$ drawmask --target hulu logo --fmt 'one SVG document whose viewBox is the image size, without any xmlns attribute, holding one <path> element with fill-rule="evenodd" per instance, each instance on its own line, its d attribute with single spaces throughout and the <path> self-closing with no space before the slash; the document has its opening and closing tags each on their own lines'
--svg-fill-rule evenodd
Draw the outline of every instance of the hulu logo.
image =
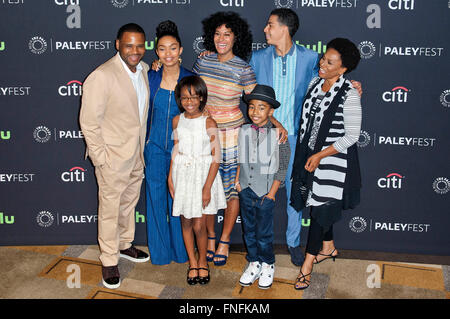
<svg viewBox="0 0 450 319">
<path fill-rule="evenodd" d="M 0 212 L 0 225 L 5 224 L 14 224 L 14 216 L 7 216 L 2 213 L 4 212 Z"/>
<path fill-rule="evenodd" d="M 10 138 L 10 131 L 0 131 L 0 139 L 5 140 L 9 140 Z"/>
<path fill-rule="evenodd" d="M 311 226 L 310 225 L 310 219 L 306 219 L 306 220 L 302 218 L 302 226 L 307 227 Z"/>
<path fill-rule="evenodd" d="M 0 42 L 0 51 L 4 51 L 5 47 L 5 42 L 1 41 L 3 42 Z"/>
<path fill-rule="evenodd" d="M 326 50 L 326 45 L 322 45 L 322 42 L 320 41 L 319 40 L 317 44 L 318 45 L 314 44 L 311 46 L 310 44 L 304 45 L 305 44 L 300 44 L 298 40 L 297 39 L 296 44 L 306 47 L 307 49 L 311 49 L 319 54 L 321 54 L 325 52 Z"/>
<path fill-rule="evenodd" d="M 137 223 L 145 223 L 145 215 L 140 214 L 137 210 L 135 213 L 136 224 Z"/>
<path fill-rule="evenodd" d="M 145 46 L 146 50 L 153 50 L 155 48 L 155 44 L 157 40 L 156 36 L 154 41 L 147 42 L 149 41 L 145 41 Z"/>
</svg>

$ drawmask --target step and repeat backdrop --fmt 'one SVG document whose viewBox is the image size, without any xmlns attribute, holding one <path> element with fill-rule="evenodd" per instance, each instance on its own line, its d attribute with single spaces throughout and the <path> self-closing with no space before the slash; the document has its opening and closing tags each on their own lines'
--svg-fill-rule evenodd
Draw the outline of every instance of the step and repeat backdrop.
<svg viewBox="0 0 450 319">
<path fill-rule="evenodd" d="M 139 23 L 147 33 L 145 62 L 150 63 L 155 59 L 155 29 L 159 22 L 170 19 L 177 23 L 184 48 L 183 65 L 190 70 L 199 52 L 204 51 L 201 20 L 217 11 L 236 11 L 248 21 L 253 35 L 253 51 L 266 47 L 263 29 L 271 11 L 276 8 L 285 7 L 295 10 L 300 17 L 300 27 L 293 41 L 323 54 L 328 41 L 336 37 L 348 37 L 359 47 L 362 57 L 359 68 L 348 76 L 363 83 L 363 124 L 360 138 L 358 142 L 363 180 L 362 201 L 357 209 L 346 211 L 334 229 L 337 248 L 348 249 L 450 255 L 450 136 L 449 132 L 450 116 L 450 1 L 446 0 L 95 0 L 0 0 L 0 245 L 97 244 L 97 186 L 91 161 L 84 159 L 85 144 L 78 120 L 83 82 L 89 73 L 116 53 L 114 43 L 117 30 L 121 25 L 131 22 Z M 285 244 L 286 215 L 285 210 L 285 189 L 278 193 L 275 220 L 275 244 Z M 145 199 L 142 195 L 136 210 L 136 244 L 147 244 Z M 306 241 L 310 221 L 308 212 L 303 213 L 302 246 Z M 242 229 L 239 218 L 232 236 L 232 243 L 242 243 Z M 222 228 L 223 216 L 220 212 L 217 217 L 217 231 Z"/>
</svg>

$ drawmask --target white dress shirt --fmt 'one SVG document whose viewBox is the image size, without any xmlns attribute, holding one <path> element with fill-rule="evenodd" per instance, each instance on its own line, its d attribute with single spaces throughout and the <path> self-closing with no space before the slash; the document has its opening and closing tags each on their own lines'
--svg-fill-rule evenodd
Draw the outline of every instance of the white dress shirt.
<svg viewBox="0 0 450 319">
<path fill-rule="evenodd" d="M 133 73 L 122 59 L 119 53 L 117 53 L 124 68 L 128 74 L 131 80 L 136 91 L 138 102 L 139 113 L 141 124 L 144 114 L 145 106 L 147 98 L 147 91 L 144 78 L 142 77 L 144 76 L 142 72 L 143 68 L 140 62 L 136 67 L 136 72 Z"/>
</svg>

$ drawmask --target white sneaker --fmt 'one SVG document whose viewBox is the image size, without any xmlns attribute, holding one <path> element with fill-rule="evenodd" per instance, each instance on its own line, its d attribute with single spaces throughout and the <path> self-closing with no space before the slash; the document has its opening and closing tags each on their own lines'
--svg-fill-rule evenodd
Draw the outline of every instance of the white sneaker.
<svg viewBox="0 0 450 319">
<path fill-rule="evenodd" d="M 258 286 L 261 289 L 267 289 L 271 287 L 273 282 L 274 272 L 274 264 L 268 264 L 263 262 L 261 268 L 261 274 L 260 272 Z"/>
<path fill-rule="evenodd" d="M 245 287 L 249 286 L 259 277 L 261 270 L 261 264 L 257 261 L 253 262 L 250 262 L 244 272 L 241 276 L 239 281 L 240 285 Z"/>
</svg>

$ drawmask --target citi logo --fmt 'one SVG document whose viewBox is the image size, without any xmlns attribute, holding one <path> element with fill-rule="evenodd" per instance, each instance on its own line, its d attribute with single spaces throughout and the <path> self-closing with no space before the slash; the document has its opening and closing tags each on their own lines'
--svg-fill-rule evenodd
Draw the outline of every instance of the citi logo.
<svg viewBox="0 0 450 319">
<path fill-rule="evenodd" d="M 55 4 L 60 6 L 65 5 L 79 5 L 79 0 L 55 0 Z"/>
<path fill-rule="evenodd" d="M 5 213 L 1 212 L 0 213 L 0 225 L 5 224 L 14 224 L 14 216 L 8 216 L 3 214 Z"/>
<path fill-rule="evenodd" d="M 385 189 L 387 188 L 390 189 L 401 189 L 402 187 L 402 180 L 406 177 L 396 173 L 392 173 L 383 178 L 380 178 L 377 183 L 378 187 Z"/>
<path fill-rule="evenodd" d="M 389 0 L 388 5 L 389 9 L 394 10 L 414 10 L 414 1 L 416 0 Z"/>
<path fill-rule="evenodd" d="M 71 80 L 65 85 L 63 85 L 58 88 L 58 92 L 60 96 L 81 96 L 82 94 L 82 82 L 75 80 Z"/>
<path fill-rule="evenodd" d="M 220 0 L 220 4 L 225 7 L 233 7 L 231 6 L 238 7 L 244 7 L 244 1 L 246 0 Z"/>
<path fill-rule="evenodd" d="M 388 102 L 393 102 L 406 103 L 408 98 L 408 93 L 412 90 L 408 90 L 406 87 L 401 86 L 397 86 L 390 90 L 383 93 L 382 96 L 383 101 Z"/>
<path fill-rule="evenodd" d="M 80 167 L 74 167 L 69 170 L 69 171 L 61 173 L 61 178 L 63 182 L 84 182 L 85 180 L 85 174 L 86 170 L 84 168 Z"/>
</svg>

